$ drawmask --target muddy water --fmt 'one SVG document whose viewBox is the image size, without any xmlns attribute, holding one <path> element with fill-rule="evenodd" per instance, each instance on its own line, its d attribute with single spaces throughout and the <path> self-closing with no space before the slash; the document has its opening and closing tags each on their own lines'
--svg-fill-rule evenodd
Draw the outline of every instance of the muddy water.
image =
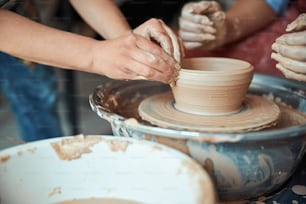
<svg viewBox="0 0 306 204">
<path fill-rule="evenodd" d="M 268 128 L 269 130 L 272 129 L 280 129 L 298 125 L 302 125 L 306 124 L 306 114 L 283 103 L 274 101 L 279 107 L 280 109 L 280 116 L 276 126 Z M 126 118 L 134 118 L 148 125 L 152 125 L 147 121 L 145 121 L 139 116 L 138 109 L 139 104 L 143 101 L 145 97 L 140 97 L 138 96 L 137 98 L 133 98 L 133 103 L 125 103 L 124 100 L 119 102 L 123 102 L 124 103 L 120 103 L 116 109 L 112 110 L 113 112 L 118 114 Z M 263 129 L 266 130 L 268 129 Z"/>
</svg>

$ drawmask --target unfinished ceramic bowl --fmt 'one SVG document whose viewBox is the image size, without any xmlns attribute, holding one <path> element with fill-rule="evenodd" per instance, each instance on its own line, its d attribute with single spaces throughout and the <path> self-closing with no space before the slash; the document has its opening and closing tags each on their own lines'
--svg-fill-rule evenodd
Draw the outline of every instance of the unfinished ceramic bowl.
<svg viewBox="0 0 306 204">
<path fill-rule="evenodd" d="M 248 62 L 240 60 L 228 58 L 204 58 L 194 58 L 184 59 L 182 62 L 182 69 L 180 70 L 179 77 L 175 85 L 172 89 L 175 101 L 174 105 L 177 110 L 198 115 L 226 115 L 238 112 L 241 108 L 247 91 L 253 76 L 253 66 Z"/>
<path fill-rule="evenodd" d="M 15 204 L 22 203 L 33 204 L 96 203 L 118 203 L 125 204 L 156 203 L 167 204 L 171 203 L 214 204 L 216 200 L 213 184 L 210 177 L 196 162 L 185 155 L 173 149 L 152 142 L 120 137 L 92 135 L 77 135 L 79 136 L 56 138 L 34 142 L 10 148 L 0 152 L 0 204 Z"/>
</svg>

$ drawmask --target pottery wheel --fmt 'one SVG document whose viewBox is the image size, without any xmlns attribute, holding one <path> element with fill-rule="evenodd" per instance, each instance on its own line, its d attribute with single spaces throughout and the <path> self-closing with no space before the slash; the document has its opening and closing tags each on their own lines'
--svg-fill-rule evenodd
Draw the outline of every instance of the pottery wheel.
<svg viewBox="0 0 306 204">
<path fill-rule="evenodd" d="M 227 133 L 232 132 L 243 132 L 254 131 L 276 125 L 280 112 L 279 107 L 272 101 L 264 97 L 250 94 L 247 95 L 240 111 L 234 114 L 219 116 L 208 116 L 196 115 L 178 111 L 174 106 L 174 99 L 171 91 L 163 94 L 154 95 L 147 98 L 140 103 L 138 110 L 142 119 L 160 127 L 184 130 L 211 132 L 223 132 Z"/>
</svg>

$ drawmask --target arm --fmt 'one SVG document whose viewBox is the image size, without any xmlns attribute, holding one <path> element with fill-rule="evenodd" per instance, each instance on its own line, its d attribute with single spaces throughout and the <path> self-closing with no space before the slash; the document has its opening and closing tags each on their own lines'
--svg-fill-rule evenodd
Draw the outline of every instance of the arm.
<svg viewBox="0 0 306 204">
<path fill-rule="evenodd" d="M 117 37 L 128 33 L 131 29 L 128 23 L 123 15 L 116 5 L 112 0 L 91 0 L 87 1 L 81 0 L 70 0 L 70 2 L 76 10 L 93 29 L 106 39 L 116 38 Z"/>
<path fill-rule="evenodd" d="M 35 22 L 12 12 L 6 10 L 0 9 L 0 50 L 14 56 L 28 60 L 60 67 L 69 68 L 74 68 L 78 70 L 84 71 L 85 67 L 89 67 L 90 62 L 88 54 L 95 42 L 95 41 L 89 38 L 54 29 Z M 85 58 L 81 59 L 75 56 L 82 56 Z"/>
<path fill-rule="evenodd" d="M 228 34 L 226 38 L 223 43 L 224 44 L 230 43 L 250 35 L 257 31 L 262 29 L 271 23 L 277 18 L 276 14 L 268 4 L 263 0 L 237 0 L 235 4 L 231 7 L 229 11 L 226 12 L 226 25 Z"/>
<path fill-rule="evenodd" d="M 175 67 L 176 61 L 164 52 L 160 47 L 139 35 L 134 34 L 130 34 L 111 40 L 103 41 L 99 41 L 86 37 L 54 29 L 40 24 L 6 10 L 0 9 L 0 50 L 9 54 L 28 60 L 58 67 L 100 74 L 117 79 L 132 79 L 138 76 L 142 76 L 150 80 L 155 80 L 167 83 L 177 77 L 177 72 Z"/>
</svg>

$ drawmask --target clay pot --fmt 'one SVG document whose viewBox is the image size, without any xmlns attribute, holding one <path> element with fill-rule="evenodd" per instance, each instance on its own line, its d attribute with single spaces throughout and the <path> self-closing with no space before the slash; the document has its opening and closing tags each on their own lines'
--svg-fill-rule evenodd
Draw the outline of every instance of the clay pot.
<svg viewBox="0 0 306 204">
<path fill-rule="evenodd" d="M 174 105 L 177 110 L 193 114 L 202 115 L 228 115 L 240 111 L 243 102 L 249 86 L 252 80 L 254 69 L 250 63 L 241 60 L 229 58 L 214 58 L 203 57 L 199 58 L 192 58 L 184 59 L 182 63 L 182 68 L 180 71 L 178 79 L 175 86 L 172 89 L 175 101 Z"/>
</svg>

